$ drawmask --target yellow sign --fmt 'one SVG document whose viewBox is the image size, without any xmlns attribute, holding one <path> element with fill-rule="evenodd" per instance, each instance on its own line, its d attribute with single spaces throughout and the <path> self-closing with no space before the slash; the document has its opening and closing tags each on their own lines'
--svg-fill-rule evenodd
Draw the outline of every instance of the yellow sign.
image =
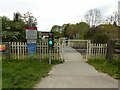
<svg viewBox="0 0 120 90">
<path fill-rule="evenodd" d="M 0 45 L 0 51 L 2 51 L 6 49 L 6 45 Z"/>
</svg>

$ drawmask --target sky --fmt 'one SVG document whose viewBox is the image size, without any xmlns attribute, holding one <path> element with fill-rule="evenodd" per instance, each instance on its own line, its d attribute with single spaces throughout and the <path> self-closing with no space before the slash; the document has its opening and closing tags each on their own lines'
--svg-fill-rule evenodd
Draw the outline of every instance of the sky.
<svg viewBox="0 0 120 90">
<path fill-rule="evenodd" d="M 85 20 L 84 19 L 85 13 L 91 9 L 95 9 L 96 8 L 100 10 L 104 18 L 112 14 L 113 12 L 118 10 L 118 1 L 120 1 L 120 0 L 0 0 L 0 16 L 4 16 L 2 15 L 9 17 L 11 19 L 13 19 L 13 14 L 14 12 L 18 12 L 22 14 L 23 14 L 29 11 L 30 12 L 31 12 L 33 16 L 37 18 L 38 25 L 37 26 L 39 31 L 50 31 L 53 25 L 58 25 L 63 26 L 61 25 L 69 23 L 73 24 L 78 23 Z"/>
</svg>

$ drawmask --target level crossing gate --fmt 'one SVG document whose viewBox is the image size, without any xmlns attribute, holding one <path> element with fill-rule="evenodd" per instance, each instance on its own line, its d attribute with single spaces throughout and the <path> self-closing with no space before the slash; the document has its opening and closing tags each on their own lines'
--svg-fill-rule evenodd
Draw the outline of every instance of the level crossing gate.
<svg viewBox="0 0 120 90">
<path fill-rule="evenodd" d="M 69 46 L 70 46 L 80 53 L 82 54 L 80 55 L 82 55 L 84 60 L 88 60 L 90 58 L 95 58 L 96 59 L 101 58 L 105 59 L 106 58 L 107 48 L 107 44 L 92 43 L 91 42 L 90 40 L 75 40 L 71 39 L 73 40 L 70 39 L 68 40 L 63 40 L 63 47 L 68 45 Z"/>
<path fill-rule="evenodd" d="M 76 50 L 80 53 L 81 53 L 81 54 L 83 57 L 83 59 L 87 60 L 88 55 L 89 51 L 89 47 L 90 41 L 88 40 L 78 40 L 71 39 L 67 40 L 63 40 L 63 47 L 66 46 L 70 46 Z"/>
</svg>

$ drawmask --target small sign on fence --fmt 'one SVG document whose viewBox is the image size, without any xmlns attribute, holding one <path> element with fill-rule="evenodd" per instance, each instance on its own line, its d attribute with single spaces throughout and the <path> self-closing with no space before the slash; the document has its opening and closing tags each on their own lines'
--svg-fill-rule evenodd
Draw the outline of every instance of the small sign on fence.
<svg viewBox="0 0 120 90">
<path fill-rule="evenodd" d="M 4 56 L 3 57 L 3 59 L 5 55 L 6 57 L 4 58 L 8 59 L 10 58 L 10 46 L 9 42 L 2 42 L 2 44 L 0 44 L 0 54 Z"/>
</svg>

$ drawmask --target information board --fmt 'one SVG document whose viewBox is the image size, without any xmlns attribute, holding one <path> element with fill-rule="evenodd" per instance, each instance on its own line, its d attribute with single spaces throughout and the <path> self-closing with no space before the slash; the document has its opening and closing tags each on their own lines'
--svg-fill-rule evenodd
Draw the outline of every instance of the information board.
<svg viewBox="0 0 120 90">
<path fill-rule="evenodd" d="M 34 54 L 36 51 L 36 43 L 29 43 L 31 44 L 27 44 L 28 52 L 30 54 Z"/>
<path fill-rule="evenodd" d="M 27 28 L 26 26 L 26 39 L 37 39 L 37 27 L 32 27 L 28 26 Z"/>
</svg>

